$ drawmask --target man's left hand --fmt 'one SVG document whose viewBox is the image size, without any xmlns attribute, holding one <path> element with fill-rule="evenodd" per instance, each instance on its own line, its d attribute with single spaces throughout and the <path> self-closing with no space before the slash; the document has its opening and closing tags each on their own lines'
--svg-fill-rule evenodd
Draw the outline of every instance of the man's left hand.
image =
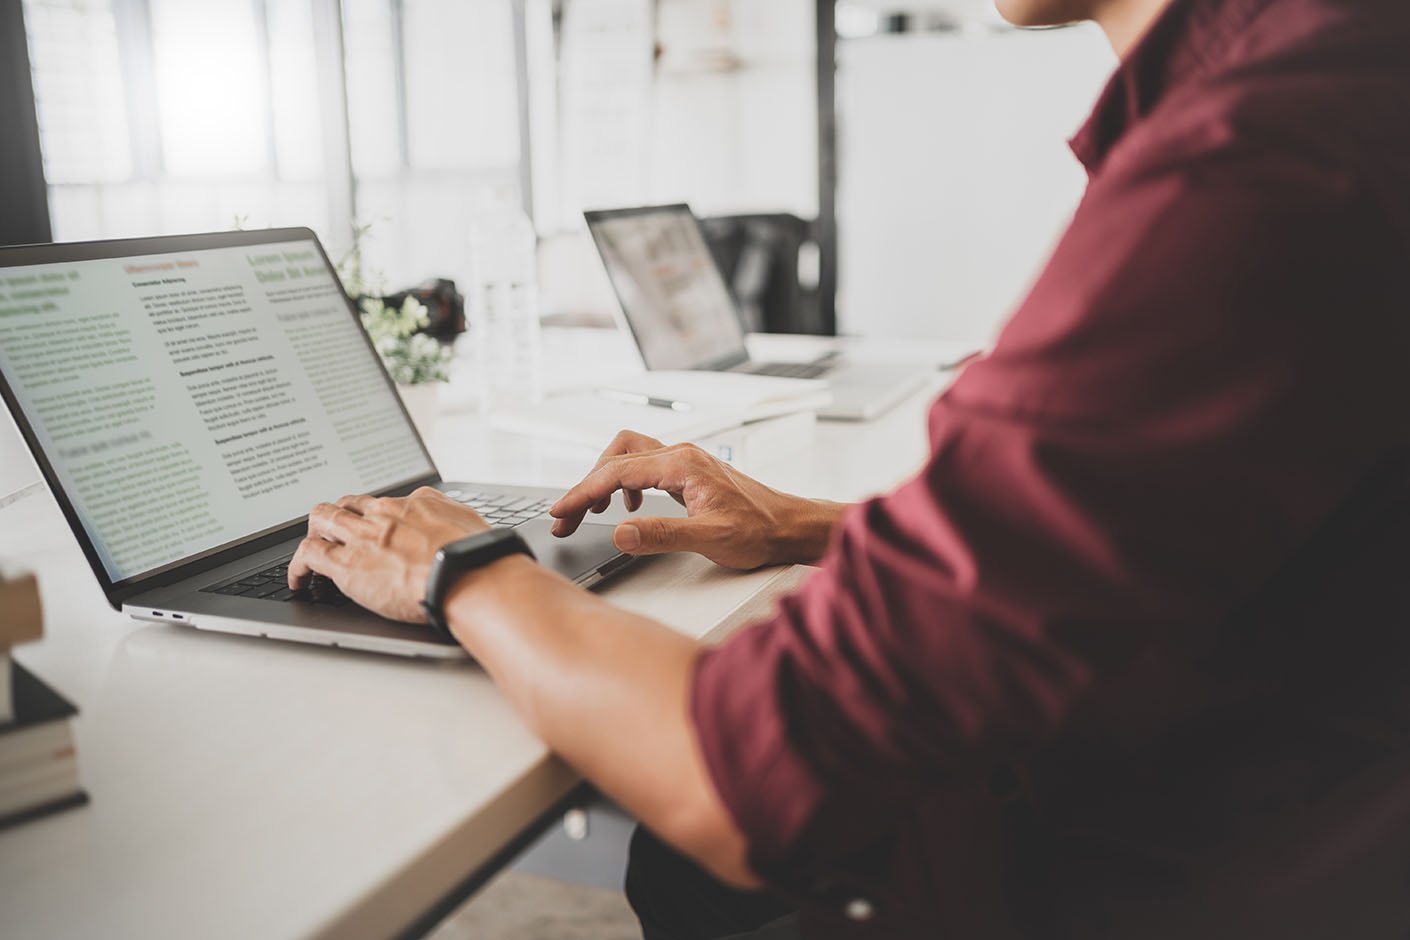
<svg viewBox="0 0 1410 940">
<path fill-rule="evenodd" d="M 333 504 L 320 504 L 310 512 L 308 536 L 301 543 L 288 567 L 288 587 L 299 590 L 314 573 L 330 577 L 342 592 L 357 603 L 388 618 L 406 622 L 425 622 L 421 606 L 432 562 L 438 550 L 449 543 L 490 528 L 478 514 L 432 488 L 422 487 L 405 498 L 344 497 Z"/>
</svg>

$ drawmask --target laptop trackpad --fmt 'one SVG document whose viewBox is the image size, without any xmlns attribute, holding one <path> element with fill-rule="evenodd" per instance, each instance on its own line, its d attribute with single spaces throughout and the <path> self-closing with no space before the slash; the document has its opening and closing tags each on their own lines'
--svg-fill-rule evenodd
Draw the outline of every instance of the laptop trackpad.
<svg viewBox="0 0 1410 940">
<path fill-rule="evenodd" d="M 532 549 L 540 563 L 572 580 L 577 581 L 594 572 L 622 553 L 612 543 L 613 526 L 589 522 L 584 522 L 574 534 L 567 538 L 558 538 L 552 535 L 551 528 L 554 520 L 546 517 L 531 520 L 514 528 Z"/>
</svg>

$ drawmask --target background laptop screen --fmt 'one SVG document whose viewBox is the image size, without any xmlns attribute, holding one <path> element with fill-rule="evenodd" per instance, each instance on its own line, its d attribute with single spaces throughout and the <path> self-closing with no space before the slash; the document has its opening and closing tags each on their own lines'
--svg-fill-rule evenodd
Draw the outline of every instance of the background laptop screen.
<svg viewBox="0 0 1410 940">
<path fill-rule="evenodd" d="M 618 213 L 589 214 L 589 225 L 648 369 L 687 369 L 707 367 L 733 356 L 744 358 L 744 334 L 733 302 L 699 226 L 687 206 L 676 206 Z"/>
<path fill-rule="evenodd" d="M 255 533 L 280 527 L 306 514 L 315 502 L 349 493 L 378 491 L 430 475 L 434 470 L 315 242 L 309 240 L 0 269 L 0 368 L 113 581 L 125 580 Z"/>
</svg>

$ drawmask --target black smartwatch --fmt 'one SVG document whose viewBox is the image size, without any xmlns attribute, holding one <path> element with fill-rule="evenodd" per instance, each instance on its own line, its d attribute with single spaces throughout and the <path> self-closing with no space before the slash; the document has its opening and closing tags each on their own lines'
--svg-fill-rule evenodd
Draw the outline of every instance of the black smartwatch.
<svg viewBox="0 0 1410 940">
<path fill-rule="evenodd" d="M 534 559 L 534 553 L 514 529 L 494 529 L 448 543 L 437 552 L 429 574 L 425 597 L 421 604 L 428 621 L 436 631 L 445 638 L 453 640 L 444 612 L 445 599 L 452 585 L 463 575 L 509 555 L 521 553 Z"/>
</svg>

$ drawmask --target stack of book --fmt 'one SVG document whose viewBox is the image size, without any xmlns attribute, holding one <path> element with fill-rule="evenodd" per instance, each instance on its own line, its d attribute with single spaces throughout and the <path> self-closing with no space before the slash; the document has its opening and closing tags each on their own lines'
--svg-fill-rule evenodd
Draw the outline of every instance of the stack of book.
<svg viewBox="0 0 1410 940">
<path fill-rule="evenodd" d="M 77 713 L 75 707 L 19 663 L 11 655 L 14 645 L 39 639 L 42 634 L 42 618 L 37 583 L 31 574 L 7 578 L 0 572 L 0 829 L 87 801 L 79 782 L 77 760 L 69 719 Z"/>
</svg>

